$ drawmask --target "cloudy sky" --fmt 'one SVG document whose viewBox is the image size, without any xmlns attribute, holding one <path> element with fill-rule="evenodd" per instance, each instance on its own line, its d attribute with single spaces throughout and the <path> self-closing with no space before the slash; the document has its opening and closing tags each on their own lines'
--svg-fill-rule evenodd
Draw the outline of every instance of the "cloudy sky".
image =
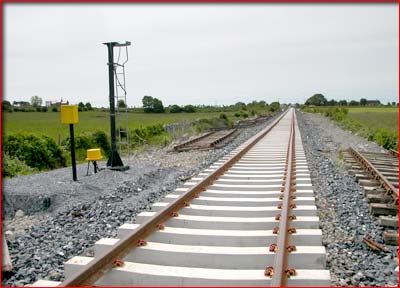
<svg viewBox="0 0 400 288">
<path fill-rule="evenodd" d="M 73 103 L 90 102 L 96 106 L 108 106 L 107 49 L 102 43 L 110 41 L 132 41 L 129 51 L 129 61 L 126 65 L 128 106 L 140 106 L 143 95 L 149 95 L 161 99 L 165 105 L 174 104 L 227 104 L 257 100 L 289 102 L 303 102 L 314 93 L 321 92 L 329 99 L 379 99 L 384 102 L 397 101 L 398 93 L 399 66 L 398 51 L 398 6 L 393 4 L 208 4 L 15 4 L 5 3 L 5 17 L 4 44 L 5 58 L 5 85 L 4 98 L 10 101 L 29 101 L 32 95 L 39 95 L 44 101 L 64 99 Z"/>
</svg>

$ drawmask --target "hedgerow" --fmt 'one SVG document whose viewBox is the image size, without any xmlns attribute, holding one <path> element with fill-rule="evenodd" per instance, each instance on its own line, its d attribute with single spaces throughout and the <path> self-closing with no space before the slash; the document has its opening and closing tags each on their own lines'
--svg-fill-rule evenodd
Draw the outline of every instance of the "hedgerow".
<svg viewBox="0 0 400 288">
<path fill-rule="evenodd" d="M 3 148 L 4 153 L 7 154 L 12 158 L 17 158 L 22 161 L 23 161 L 30 167 L 39 170 L 47 170 L 66 166 L 66 160 L 62 151 L 52 138 L 45 135 L 39 135 L 41 136 L 26 132 L 20 132 L 15 134 L 11 134 L 4 137 Z"/>
<path fill-rule="evenodd" d="M 4 153 L 2 160 L 2 176 L 5 177 L 13 177 L 21 175 L 29 174 L 35 171 L 37 171 L 36 170 L 30 167 L 23 161 L 15 157 L 12 157 L 6 153 Z"/>
</svg>

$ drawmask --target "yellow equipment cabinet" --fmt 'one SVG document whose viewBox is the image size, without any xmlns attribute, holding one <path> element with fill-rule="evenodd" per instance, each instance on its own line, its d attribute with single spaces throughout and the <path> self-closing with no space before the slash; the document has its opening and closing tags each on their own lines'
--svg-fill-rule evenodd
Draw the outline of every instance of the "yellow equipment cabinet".
<svg viewBox="0 0 400 288">
<path fill-rule="evenodd" d="M 96 174 L 99 169 L 97 162 L 97 161 L 102 159 L 101 150 L 98 148 L 94 148 L 96 149 L 88 149 L 87 152 L 87 156 L 86 160 L 88 161 L 87 172 L 86 176 L 87 175 L 89 174 L 90 163 L 92 163 L 94 168 L 94 174 L 95 172 Z"/>
<path fill-rule="evenodd" d="M 76 105 L 61 105 L 61 123 L 64 124 L 75 124 L 79 123 L 78 110 L 78 106 Z"/>
<path fill-rule="evenodd" d="M 86 160 L 89 161 L 95 161 L 100 160 L 102 159 L 101 150 L 98 148 L 94 149 L 88 149 L 87 152 L 87 156 Z"/>
</svg>

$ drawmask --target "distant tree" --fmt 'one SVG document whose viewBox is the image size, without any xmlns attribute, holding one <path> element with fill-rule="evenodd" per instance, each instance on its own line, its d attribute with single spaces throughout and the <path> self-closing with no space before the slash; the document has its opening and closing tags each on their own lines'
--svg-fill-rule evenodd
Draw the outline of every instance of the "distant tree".
<svg viewBox="0 0 400 288">
<path fill-rule="evenodd" d="M 142 98 L 143 108 L 145 113 L 152 113 L 154 109 L 154 98 L 150 96 L 145 96 Z"/>
<path fill-rule="evenodd" d="M 9 101 L 5 100 L 3 100 L 2 103 L 2 111 L 11 111 L 12 109 L 11 103 Z"/>
<path fill-rule="evenodd" d="M 92 106 L 90 102 L 87 102 L 85 105 L 86 109 L 89 110 L 93 110 Z"/>
<path fill-rule="evenodd" d="M 324 95 L 320 94 L 314 94 L 314 95 L 307 99 L 305 103 L 307 105 L 323 106 L 327 104 L 327 100 Z"/>
<path fill-rule="evenodd" d="M 118 105 L 117 103 L 118 107 L 119 108 L 125 108 L 126 106 L 125 102 L 123 102 L 125 101 L 121 99 L 119 100 L 118 101 Z"/>
<path fill-rule="evenodd" d="M 352 100 L 349 102 L 349 106 L 358 106 L 359 104 L 359 102 L 354 100 Z"/>
<path fill-rule="evenodd" d="M 392 102 L 392 106 L 396 106 L 396 102 Z"/>
<path fill-rule="evenodd" d="M 58 108 L 55 106 L 53 106 L 51 110 L 53 112 L 58 112 Z"/>
<path fill-rule="evenodd" d="M 337 103 L 341 106 L 347 106 L 347 104 L 348 104 L 346 100 L 341 100 Z"/>
<path fill-rule="evenodd" d="M 193 105 L 186 105 L 183 107 L 183 111 L 187 113 L 194 113 L 196 109 L 195 108 Z"/>
<path fill-rule="evenodd" d="M 238 102 L 233 106 L 242 107 L 246 107 L 246 104 L 242 102 Z"/>
<path fill-rule="evenodd" d="M 145 113 L 164 113 L 165 111 L 164 107 L 161 100 L 154 98 L 150 96 L 145 96 L 142 98 L 143 108 Z"/>
<path fill-rule="evenodd" d="M 165 111 L 165 109 L 162 103 L 162 101 L 156 98 L 154 98 L 154 113 L 164 113 Z"/>
<path fill-rule="evenodd" d="M 34 107 L 39 107 L 41 106 L 43 101 L 42 98 L 38 97 L 40 96 L 34 95 L 36 96 L 32 96 L 31 99 L 31 105 Z"/>
<path fill-rule="evenodd" d="M 280 103 L 278 102 L 273 102 L 269 105 L 269 109 L 273 112 L 274 112 L 280 109 Z"/>
<path fill-rule="evenodd" d="M 79 102 L 78 105 L 78 109 L 80 108 L 82 109 L 78 111 L 84 111 L 85 110 L 85 106 L 83 102 Z"/>
<path fill-rule="evenodd" d="M 361 106 L 365 106 L 367 103 L 367 99 L 363 98 L 361 98 L 359 103 L 360 103 Z"/>
<path fill-rule="evenodd" d="M 253 101 L 247 104 L 247 106 L 258 106 L 259 104 L 259 102 L 255 100 L 253 100 Z"/>
<path fill-rule="evenodd" d="M 260 101 L 258 102 L 260 103 L 258 103 L 260 107 L 266 107 L 267 105 L 266 101 L 262 100 Z"/>
<path fill-rule="evenodd" d="M 178 113 L 182 112 L 182 108 L 179 106 L 175 104 L 171 106 L 170 107 L 170 113 Z"/>
<path fill-rule="evenodd" d="M 44 106 L 42 107 L 41 108 L 41 112 L 48 112 L 48 107 Z"/>
<path fill-rule="evenodd" d="M 327 103 L 327 105 L 332 106 L 338 105 L 337 104 L 338 102 L 333 99 L 329 100 Z"/>
</svg>

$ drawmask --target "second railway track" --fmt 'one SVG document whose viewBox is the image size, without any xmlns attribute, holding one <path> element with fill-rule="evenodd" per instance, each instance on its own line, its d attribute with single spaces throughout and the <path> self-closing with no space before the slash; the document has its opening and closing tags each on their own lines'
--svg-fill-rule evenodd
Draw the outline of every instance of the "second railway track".
<svg viewBox="0 0 400 288">
<path fill-rule="evenodd" d="M 95 257 L 76 256 L 65 263 L 65 282 L 58 282 L 40 280 L 33 285 L 40 286 L 74 286 L 89 285 L 120 286 L 145 286 L 149 285 L 178 286 L 331 286 L 330 272 L 325 269 L 326 254 L 322 242 L 313 190 L 294 110 L 290 109 L 266 128 L 207 169 L 152 206 L 152 211 L 138 214 L 135 222 L 122 225 L 118 230 L 119 239 L 103 238 L 95 244 Z"/>
<path fill-rule="evenodd" d="M 238 129 L 229 129 L 231 130 L 217 131 L 209 132 L 201 136 L 175 146 L 173 150 L 177 151 L 202 150 L 206 150 L 220 147 L 231 141 L 235 137 L 239 134 Z"/>
<path fill-rule="evenodd" d="M 380 224 L 386 228 L 383 234 L 383 238 L 386 244 L 394 245 L 398 245 L 398 233 L 396 230 L 398 227 L 398 193 L 399 181 L 398 153 L 395 151 L 390 151 L 390 153 L 378 153 L 363 151 L 357 151 L 353 147 L 344 152 L 344 158 L 350 171 L 357 179 L 359 184 L 364 188 L 367 199 L 370 205 L 370 213 L 379 217 Z"/>
</svg>

